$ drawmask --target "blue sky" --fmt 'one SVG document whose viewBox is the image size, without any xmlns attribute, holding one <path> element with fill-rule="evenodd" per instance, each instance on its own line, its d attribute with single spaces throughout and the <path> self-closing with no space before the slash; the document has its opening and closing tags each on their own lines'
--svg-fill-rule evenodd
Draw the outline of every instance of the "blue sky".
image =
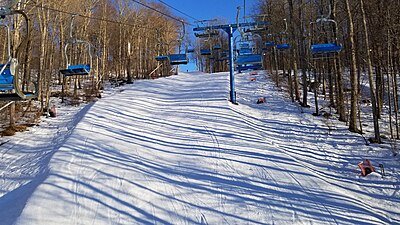
<svg viewBox="0 0 400 225">
<path fill-rule="evenodd" d="M 170 5 L 179 10 L 199 20 L 211 19 L 216 18 L 224 18 L 230 23 L 236 23 L 236 15 L 238 6 L 243 6 L 246 2 L 246 15 L 253 14 L 252 12 L 254 8 L 254 5 L 260 0 L 163 0 L 166 4 Z M 173 14 L 185 18 L 191 23 L 194 23 L 194 19 L 190 18 L 177 12 L 172 9 L 170 9 Z M 191 71 L 195 69 L 195 65 L 191 63 L 186 66 L 181 66 L 180 70 L 184 71 L 188 70 Z M 241 16 L 243 16 L 243 11 L 241 11 Z M 158 0 L 153 0 L 154 2 L 158 2 Z M 189 28 L 192 30 L 193 26 Z M 193 35 L 192 33 L 189 35 Z"/>
<path fill-rule="evenodd" d="M 211 19 L 217 17 L 227 18 L 230 23 L 235 23 L 236 14 L 237 10 L 236 11 L 237 6 L 243 6 L 246 2 L 246 11 L 249 12 L 254 8 L 253 5 L 259 0 L 164 0 L 162 1 L 178 9 L 195 18 L 200 20 L 207 19 Z M 180 16 L 185 17 L 177 12 L 171 9 L 173 13 Z M 193 22 L 193 19 L 187 18 L 192 22 Z M 158 0 L 152 0 L 156 2 Z"/>
</svg>

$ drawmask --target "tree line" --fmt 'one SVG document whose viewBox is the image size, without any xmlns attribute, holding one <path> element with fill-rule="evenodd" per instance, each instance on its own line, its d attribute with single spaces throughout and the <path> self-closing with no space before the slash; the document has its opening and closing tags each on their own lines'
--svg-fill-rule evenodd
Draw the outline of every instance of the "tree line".
<svg viewBox="0 0 400 225">
<path fill-rule="evenodd" d="M 40 105 L 39 113 L 49 108 L 49 100 L 51 96 L 55 96 L 54 90 L 61 84 L 72 84 L 74 90 L 72 95 L 76 97 L 77 90 L 85 89 L 84 93 L 92 95 L 102 88 L 102 84 L 106 81 L 117 83 L 126 82 L 130 83 L 135 79 L 150 79 L 171 74 L 172 67 L 166 62 L 156 62 L 155 57 L 159 55 L 167 55 L 175 52 L 179 44 L 176 40 L 178 39 L 182 29 L 180 19 L 176 20 L 164 16 L 154 10 L 143 7 L 128 0 L 61 0 L 57 1 L 47 0 L 0 1 L 1 5 L 8 6 L 12 2 L 13 9 L 23 10 L 28 16 L 31 24 L 28 28 L 19 15 L 7 16 L 1 19 L 1 23 L 11 26 L 12 51 L 15 52 L 18 45 L 27 38 L 24 31 L 29 28 L 31 34 L 23 53 L 17 56 L 20 65 L 24 88 L 28 88 L 28 83 L 34 81 L 38 86 Z M 58 71 L 66 67 L 66 56 L 71 64 L 81 64 L 90 63 L 93 72 L 90 77 L 78 76 L 63 78 Z M 75 40 L 81 40 L 89 42 L 92 46 L 90 52 L 82 46 L 75 43 L 68 49 L 64 48 L 67 43 L 71 43 L 71 38 Z M 164 5 L 155 3 L 147 3 L 150 7 L 166 14 L 172 14 Z M 7 62 L 6 50 L 7 46 L 6 41 L 2 41 L 0 47 L 4 52 L 0 56 L 1 62 Z M 18 102 L 17 111 L 33 104 L 24 102 Z M 7 40 L 7 35 L 4 30 L 0 32 L 0 40 Z M 66 85 L 66 92 L 68 95 L 70 85 Z M 8 115 L 2 115 L 5 120 Z M 2 114 L 7 114 L 3 109 Z M 92 61 L 88 61 L 91 55 Z"/>
<path fill-rule="evenodd" d="M 349 131 L 362 133 L 367 122 L 362 121 L 362 115 L 370 117 L 373 122 L 374 137 L 369 138 L 371 142 L 382 142 L 382 131 L 392 138 L 399 139 L 399 102 L 398 83 L 400 71 L 400 0 L 303 0 L 260 0 L 254 13 L 265 15 L 264 19 L 272 23 L 267 30 L 263 31 L 264 42 L 273 41 L 279 43 L 289 43 L 291 47 L 288 51 L 271 50 L 265 52 L 265 64 L 273 73 L 273 78 L 278 86 L 285 86 L 293 101 L 297 101 L 304 107 L 309 106 L 308 91 L 314 91 L 317 116 L 321 114 L 318 102 L 322 100 L 331 108 L 336 110 L 339 120 L 348 122 Z M 315 58 L 310 52 L 310 46 L 317 42 L 321 43 L 334 42 L 340 44 L 343 48 L 339 53 Z M 320 25 L 324 15 L 335 22 L 328 26 Z M 321 27 L 317 34 L 313 33 L 316 25 Z M 388 121 L 389 127 L 382 127 L 383 121 Z"/>
</svg>

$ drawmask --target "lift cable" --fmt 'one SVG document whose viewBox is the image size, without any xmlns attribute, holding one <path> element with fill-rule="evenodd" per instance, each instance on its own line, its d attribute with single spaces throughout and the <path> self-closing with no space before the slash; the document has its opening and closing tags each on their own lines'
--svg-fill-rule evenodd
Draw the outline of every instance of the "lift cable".
<svg viewBox="0 0 400 225">
<path fill-rule="evenodd" d="M 176 8 L 168 4 L 161 0 L 158 0 L 159 2 L 176 11 L 194 20 L 194 21 L 198 21 L 199 20 L 193 17 L 194 16 L 191 16 L 188 14 L 184 12 L 183 12 Z"/>
<path fill-rule="evenodd" d="M 181 22 L 179 23 L 184 23 L 190 26 L 194 26 L 194 25 L 177 18 L 167 14 L 159 10 L 145 4 L 140 2 L 141 1 L 136 0 L 132 0 L 132 1 L 141 5 L 149 9 L 159 13 L 160 14 L 165 16 L 176 21 Z"/>
<path fill-rule="evenodd" d="M 48 7 L 46 6 L 42 6 L 32 3 L 34 7 L 44 9 L 51 11 L 57 12 L 69 15 L 73 15 L 88 19 L 106 22 L 115 24 L 128 26 L 133 27 L 146 29 L 151 30 L 159 31 L 159 29 L 151 27 L 136 25 L 129 23 L 121 22 L 113 20 L 95 17 L 89 16 L 83 14 L 72 12 L 62 10 Z M 166 31 L 169 33 L 176 33 L 176 31 Z"/>
</svg>

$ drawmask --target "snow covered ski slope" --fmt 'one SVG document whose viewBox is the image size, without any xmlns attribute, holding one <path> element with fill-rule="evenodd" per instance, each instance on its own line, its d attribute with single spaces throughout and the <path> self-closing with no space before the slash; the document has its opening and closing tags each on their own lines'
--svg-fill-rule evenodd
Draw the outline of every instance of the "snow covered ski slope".
<svg viewBox="0 0 400 225">
<path fill-rule="evenodd" d="M 36 179 L 36 185 L 26 187 L 26 198 L 22 206 L 3 205 L 0 198 L 0 207 L 20 213 L 10 224 L 109 224 L 323 224 L 400 224 L 399 162 L 385 154 L 387 150 L 374 146 L 365 146 L 361 138 L 348 132 L 344 125 L 335 124 L 329 130 L 324 119 L 313 117 L 285 99 L 282 93 L 275 91 L 271 82 L 262 74 L 257 75 L 257 81 L 250 81 L 248 74 L 237 75 L 238 106 L 228 103 L 228 73 L 211 74 L 191 73 L 155 80 L 139 81 L 120 92 L 102 99 L 87 108 L 87 112 L 77 114 L 76 125 L 64 142 L 53 151 L 51 159 L 39 161 L 44 169 Z M 366 156 L 373 162 L 385 163 L 388 175 L 384 179 L 374 174 L 364 178 L 359 176 L 356 164 Z M 264 97 L 268 101 L 264 104 L 256 105 L 257 97 Z M 3 195 L 2 199 L 12 196 L 11 191 Z"/>
</svg>

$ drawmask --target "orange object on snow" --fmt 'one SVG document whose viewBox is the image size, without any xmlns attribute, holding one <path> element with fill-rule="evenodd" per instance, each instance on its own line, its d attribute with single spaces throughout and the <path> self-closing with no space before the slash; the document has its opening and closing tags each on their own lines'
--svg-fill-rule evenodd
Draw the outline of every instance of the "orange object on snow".
<svg viewBox="0 0 400 225">
<path fill-rule="evenodd" d="M 250 81 L 256 81 L 256 77 L 252 77 L 251 76 Z"/>
<path fill-rule="evenodd" d="M 366 176 L 371 173 L 375 171 L 375 170 L 370 161 L 371 160 L 366 159 L 364 160 L 358 164 L 358 166 L 361 170 L 361 172 L 362 176 Z"/>
</svg>

